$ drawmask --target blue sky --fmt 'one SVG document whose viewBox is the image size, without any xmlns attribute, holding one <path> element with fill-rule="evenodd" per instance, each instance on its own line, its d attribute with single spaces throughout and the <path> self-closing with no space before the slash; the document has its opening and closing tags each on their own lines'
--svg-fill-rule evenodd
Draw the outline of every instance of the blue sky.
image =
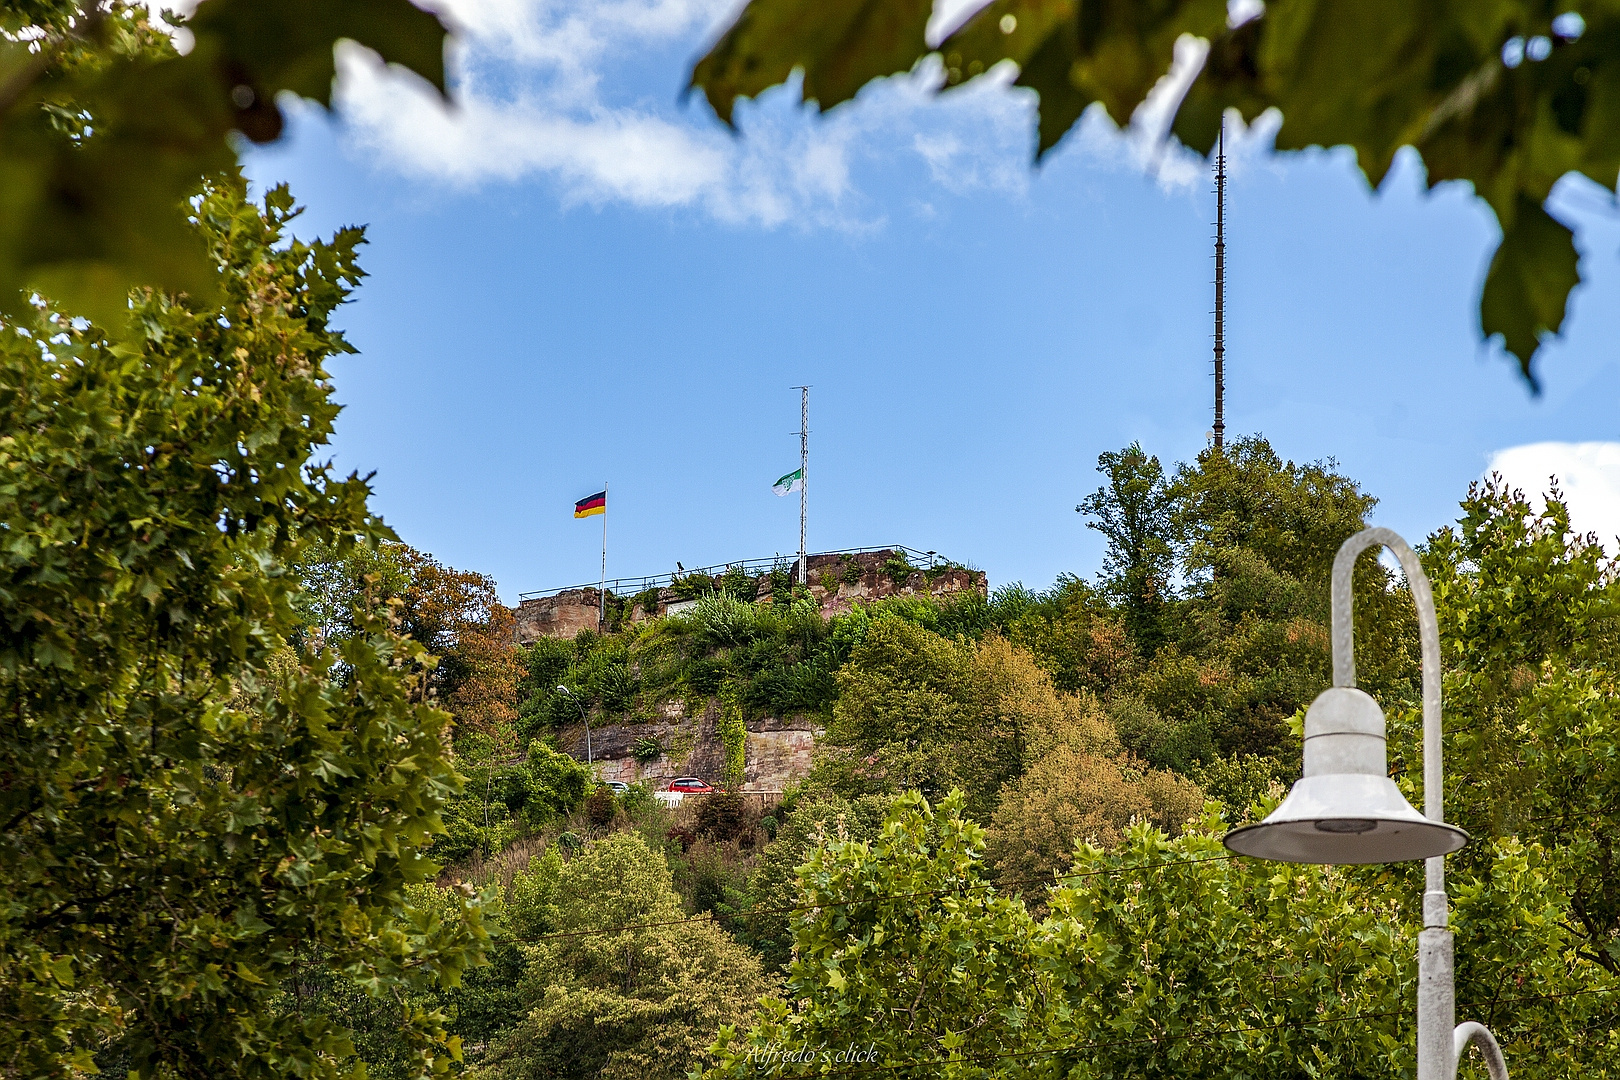
<svg viewBox="0 0 1620 1080">
<path fill-rule="evenodd" d="M 797 383 L 812 383 L 811 549 L 903 542 L 983 567 L 994 584 L 1096 572 L 1102 546 L 1072 507 L 1097 484 L 1096 455 L 1137 440 L 1168 463 L 1193 457 L 1209 430 L 1212 193 L 1205 164 L 1156 140 L 1151 108 L 1123 135 L 1094 115 L 1038 171 L 1028 168 L 1031 100 L 993 84 L 931 100 L 924 76 L 892 81 L 818 120 L 779 92 L 741 110 L 741 136 L 727 135 L 700 101 L 677 101 L 687 66 L 728 14 L 715 0 L 484 0 L 447 9 L 464 29 L 454 54 L 459 104 L 447 113 L 410 81 L 347 53 L 335 118 L 300 106 L 286 140 L 248 159 L 256 183 L 288 181 L 306 207 L 305 234 L 366 223 L 368 281 L 340 320 L 361 353 L 333 364 L 343 412 L 333 453 L 340 468 L 375 472 L 376 505 L 404 539 L 456 566 L 493 574 L 505 595 L 596 578 L 600 522 L 572 520 L 571 502 L 610 483 L 609 574 L 639 574 L 795 550 L 798 500 L 773 497 L 769 483 L 797 465 Z M 1476 340 L 1476 292 L 1496 229 L 1465 188 L 1423 191 L 1420 166 L 1404 160 L 1379 195 L 1368 192 L 1345 151 L 1272 156 L 1264 122 L 1236 142 L 1230 191 L 1228 434 L 1262 432 L 1289 459 L 1333 458 L 1382 500 L 1374 519 L 1415 539 L 1452 519 L 1466 486 L 1495 463 L 1529 485 L 1556 469 L 1566 480 L 1589 527 L 1620 533 L 1619 213 L 1590 185 L 1560 188 L 1555 208 L 1578 232 L 1584 278 L 1565 337 L 1542 352 L 1543 396 L 1532 398 L 1506 358 Z"/>
</svg>

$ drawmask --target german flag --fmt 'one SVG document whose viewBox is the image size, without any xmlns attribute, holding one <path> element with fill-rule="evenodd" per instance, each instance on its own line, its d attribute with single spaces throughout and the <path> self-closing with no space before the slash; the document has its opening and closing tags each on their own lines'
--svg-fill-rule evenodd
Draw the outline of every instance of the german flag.
<svg viewBox="0 0 1620 1080">
<path fill-rule="evenodd" d="M 606 490 L 580 500 L 575 503 L 574 518 L 582 518 L 599 514 L 605 514 L 606 506 Z"/>
</svg>

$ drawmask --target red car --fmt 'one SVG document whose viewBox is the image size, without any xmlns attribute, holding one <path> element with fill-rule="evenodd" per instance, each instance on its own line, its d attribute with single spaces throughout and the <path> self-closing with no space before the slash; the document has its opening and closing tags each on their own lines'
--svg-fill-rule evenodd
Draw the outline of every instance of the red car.
<svg viewBox="0 0 1620 1080">
<path fill-rule="evenodd" d="M 704 794 L 713 793 L 715 789 L 709 784 L 695 777 L 681 777 L 671 781 L 668 786 L 668 791 L 692 794 Z"/>
</svg>

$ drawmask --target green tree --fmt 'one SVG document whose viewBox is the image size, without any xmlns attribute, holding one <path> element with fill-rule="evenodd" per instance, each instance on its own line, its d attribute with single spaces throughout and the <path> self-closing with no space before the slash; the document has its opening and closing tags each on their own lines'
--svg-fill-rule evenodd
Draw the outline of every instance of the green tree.
<svg viewBox="0 0 1620 1080">
<path fill-rule="evenodd" d="M 708 1060 L 707 1048 L 717 1030 L 749 1021 L 758 998 L 772 987 L 755 957 L 710 921 L 684 922 L 666 863 L 634 833 L 616 833 L 595 842 L 569 863 L 536 864 L 534 870 L 555 875 L 543 888 L 527 882 L 521 888 L 535 895 L 530 925 L 552 926 L 555 937 L 529 947 L 522 1018 L 498 1040 L 483 1070 L 494 1080 L 540 1076 L 613 1080 L 678 1080 Z"/>
<path fill-rule="evenodd" d="M 998 588 L 986 612 L 996 629 L 1013 643 L 1030 652 L 1049 673 L 1055 688 L 1064 693 L 1088 692 L 1101 698 L 1138 675 L 1142 657 L 1124 619 L 1102 592 L 1073 575 L 1064 574 L 1048 591 L 1038 594 L 1016 587 Z M 964 608 L 973 602 L 956 602 Z"/>
<path fill-rule="evenodd" d="M 1142 769 L 1139 764 L 1072 743 L 1050 750 L 1004 790 L 990 830 L 985 860 L 1002 875 L 1000 882 L 1007 891 L 1040 901 L 1055 875 L 1069 868 L 1077 840 L 1105 849 L 1118 848 L 1129 825 L 1145 819 L 1173 837 L 1201 813 L 1205 796 L 1196 784 L 1173 772 Z"/>
<path fill-rule="evenodd" d="M 316 540 L 343 549 L 390 535 L 367 508 L 365 482 L 335 477 L 311 456 L 329 437 L 337 410 L 324 362 L 351 348 L 327 322 L 358 281 L 358 229 L 310 244 L 289 237 L 292 197 L 279 187 L 255 207 L 238 177 L 218 181 L 193 208 L 201 243 L 213 258 L 217 304 L 147 291 L 132 298 L 139 342 L 113 343 L 97 327 L 40 301 L 0 325 L 0 712 L 0 893 L 0 1071 L 19 1076 L 66 1075 L 106 1047 L 143 1076 L 224 1077 L 338 1076 L 357 1068 L 341 1025 L 281 1008 L 283 987 L 312 965 L 382 1001 L 413 1050 L 413 1073 L 441 1068 L 457 1052 L 435 1015 L 406 1006 L 406 992 L 475 963 L 483 936 L 477 903 L 463 895 L 449 920 L 413 908 L 405 889 L 437 870 L 422 853 L 458 780 L 445 756 L 445 714 L 429 707 L 405 672 L 423 663 L 422 646 L 398 635 L 384 609 L 356 612 L 357 632 L 329 646 L 292 650 L 284 642 L 298 627 L 296 565 L 302 544 Z"/>
<path fill-rule="evenodd" d="M 1091 518 L 1087 526 L 1100 532 L 1109 540 L 1103 566 L 1104 590 L 1122 605 L 1126 625 L 1142 648 L 1150 654 L 1164 636 L 1160 623 L 1164 605 L 1172 594 L 1171 576 L 1176 565 L 1170 523 L 1171 495 L 1158 459 L 1147 455 L 1136 442 L 1122 451 L 1099 455 L 1097 470 L 1107 476 L 1109 483 L 1084 499 L 1075 509 Z"/>
<path fill-rule="evenodd" d="M 874 794 L 847 800 L 835 793 L 822 793 L 798 800 L 790 809 L 779 810 L 783 817 L 772 842 L 761 852 L 748 883 L 751 910 L 744 924 L 744 941 L 760 954 L 769 971 L 784 968 L 791 959 L 793 941 L 792 914 L 799 902 L 798 869 L 822 843 L 831 840 L 871 840 L 880 830 L 893 798 Z"/>
<path fill-rule="evenodd" d="M 1378 500 L 1338 470 L 1334 460 L 1298 464 L 1283 460 L 1265 437 L 1257 435 L 1240 437 L 1221 449 L 1205 449 L 1193 463 L 1179 466 L 1168 496 L 1172 509 L 1169 513 L 1187 574 L 1206 580 L 1223 576 L 1223 553 L 1241 549 L 1260 558 L 1274 571 L 1300 581 L 1321 582 L 1315 606 L 1325 611 L 1327 576 L 1341 541 L 1361 529 Z"/>
<path fill-rule="evenodd" d="M 1591 537 L 1572 533 L 1567 509 L 1556 487 L 1537 511 L 1522 494 L 1496 480 L 1471 488 L 1458 527 L 1443 529 L 1430 539 L 1423 560 L 1434 585 L 1447 671 L 1446 698 L 1450 813 L 1475 833 L 1512 833 L 1560 852 L 1560 878 L 1583 954 L 1614 973 L 1620 973 L 1620 705 L 1620 565 Z M 1417 719 L 1408 713 L 1400 722 L 1413 729 Z"/>
<path fill-rule="evenodd" d="M 852 1074 L 866 1066 L 894 1075 L 939 1075 L 941 1071 L 894 1069 L 909 1060 L 933 1064 L 954 1055 L 993 1057 L 1024 1049 L 1050 979 L 1029 960 L 1037 928 L 1021 903 L 997 895 L 981 877 L 982 828 L 962 817 L 963 795 L 954 792 L 936 810 L 915 791 L 899 796 L 877 835 L 868 841 L 832 839 L 817 848 L 799 872 L 801 913 L 793 921 L 796 956 L 789 968 L 783 997 L 762 1001 L 759 1022 L 744 1034 L 723 1027 L 715 1047 L 720 1059 L 711 1076 Z M 838 1056 L 853 1047 L 872 1055 L 855 1065 Z M 782 1060 L 782 1053 L 807 1055 L 807 1060 Z"/>
<path fill-rule="evenodd" d="M 1105 722 L 1076 697 L 1060 695 L 1029 653 L 992 634 L 978 644 L 948 640 L 920 626 L 885 613 L 874 620 L 837 675 L 839 690 L 826 740 L 834 750 L 824 755 L 809 783 L 831 788 L 848 797 L 914 788 L 936 796 L 958 786 L 968 791 L 968 805 L 986 817 L 993 811 L 1003 785 L 1019 776 L 1038 755 L 1074 736 L 1096 746 L 1113 740 Z"/>
<path fill-rule="evenodd" d="M 356 607 L 394 606 L 399 631 L 424 646 L 437 660 L 423 669 L 432 694 L 457 720 L 457 732 L 477 732 L 511 744 L 523 664 L 513 637 L 512 613 L 499 602 L 495 581 L 486 575 L 450 568 L 432 556 L 397 541 L 382 541 L 341 550 L 331 544 L 312 541 L 305 543 L 296 568 L 302 587 L 296 603 L 304 624 L 291 639 L 333 641 L 360 633 L 352 614 Z"/>
<path fill-rule="evenodd" d="M 1309 0 L 1271 0 L 1233 28 L 1226 0 L 1100 0 L 991 0 L 931 46 L 924 35 L 935 6 L 928 0 L 751 0 L 690 76 L 723 121 L 731 125 L 736 102 L 801 74 L 800 97 L 824 110 L 851 99 L 870 81 L 910 71 L 927 57 L 938 62 L 944 92 L 1009 65 L 1018 72 L 1014 83 L 1038 98 L 1037 157 L 1046 154 L 1094 104 L 1123 127 L 1171 66 L 1176 43 L 1185 34 L 1209 43 L 1207 58 L 1173 113 L 1170 130 L 1186 145 L 1207 154 L 1229 108 L 1252 120 L 1272 107 L 1282 113 L 1277 149 L 1350 145 L 1369 184 L 1381 184 L 1402 146 L 1421 154 L 1429 185 L 1464 179 L 1493 212 L 1503 232 L 1480 294 L 1480 327 L 1486 338 L 1499 334 L 1529 380 L 1539 344 L 1562 326 L 1568 294 L 1579 280 L 1573 234 L 1544 208 L 1555 183 L 1574 173 L 1614 191 L 1620 175 L 1620 140 L 1615 134 L 1620 98 L 1620 8 L 1603 0 L 1516 0 L 1486 5 L 1460 0 L 1380 0 L 1373 4 Z"/>
<path fill-rule="evenodd" d="M 829 743 L 847 748 L 856 757 L 877 756 L 875 775 L 889 791 L 915 786 L 940 796 L 952 786 L 961 783 L 986 742 L 970 743 L 984 708 L 985 688 L 974 678 L 971 649 L 895 617 L 879 617 L 872 624 L 837 675 L 839 692 L 828 733 Z"/>
<path fill-rule="evenodd" d="M 1263 437 L 1249 436 L 1200 454 L 1196 462 L 1179 466 L 1169 489 L 1171 519 L 1186 584 L 1183 597 L 1165 617 L 1170 640 L 1112 703 L 1127 745 L 1154 765 L 1187 771 L 1222 757 L 1245 754 L 1293 759 L 1287 721 L 1316 695 L 1329 676 L 1329 569 L 1340 542 L 1362 528 L 1376 500 L 1328 461 L 1299 464 L 1283 460 Z M 1415 623 L 1409 599 L 1380 564 L 1370 558 L 1356 570 L 1358 665 L 1364 688 L 1392 699 L 1410 694 L 1415 670 Z M 1139 698 L 1147 713 L 1117 698 Z"/>
<path fill-rule="evenodd" d="M 409 573 L 397 555 L 404 545 L 385 543 L 356 543 L 344 546 L 315 537 L 306 537 L 300 546 L 294 570 L 300 585 L 293 602 L 300 624 L 288 637 L 289 642 L 300 648 L 326 646 L 364 634 L 355 613 L 372 611 L 403 595 L 410 585 Z"/>
<path fill-rule="evenodd" d="M 89 4 L 71 0 L 7 0 L 0 4 L 0 315 L 27 320 L 27 292 L 37 289 L 75 313 L 90 317 L 115 337 L 125 332 L 129 289 L 152 285 L 215 302 L 219 283 L 207 245 L 189 228 L 190 199 L 202 190 L 202 178 L 234 166 L 233 137 L 264 143 L 278 139 L 284 124 L 277 96 L 284 91 L 328 105 L 332 94 L 335 43 L 348 39 L 423 77 L 443 93 L 445 28 L 438 18 L 404 0 L 324 3 L 307 0 L 204 0 L 186 20 L 165 12 L 191 36 L 184 56 L 171 44 L 171 28 L 138 3 Z"/>
<path fill-rule="evenodd" d="M 979 861 L 985 834 L 962 816 L 959 794 L 934 809 L 913 793 L 897 801 L 879 836 L 870 842 L 832 841 L 818 849 L 799 874 L 804 913 L 795 922 L 796 951 L 782 999 L 766 1000 L 752 1029 L 721 1029 L 711 1076 L 850 1075 L 868 1066 L 899 1076 L 998 1077 L 1128 1077 L 1243 1076 L 1264 1080 L 1410 1073 L 1413 1055 L 1420 866 L 1329 868 L 1232 859 L 1219 843 L 1224 821 L 1208 816 L 1175 841 L 1143 822 L 1112 852 L 1077 844 L 1068 878 L 1047 893 L 1048 917 L 1038 923 L 984 879 Z M 1460 1013 L 1486 1021 L 1502 1036 L 1514 1077 L 1620 1076 L 1620 982 L 1577 953 L 1549 852 L 1508 839 L 1480 844 L 1485 874 L 1457 874 L 1453 884 Z M 851 1065 L 835 1056 L 850 1046 L 876 1051 L 875 1060 Z M 808 1061 L 782 1060 L 782 1051 L 809 1050 Z"/>
</svg>

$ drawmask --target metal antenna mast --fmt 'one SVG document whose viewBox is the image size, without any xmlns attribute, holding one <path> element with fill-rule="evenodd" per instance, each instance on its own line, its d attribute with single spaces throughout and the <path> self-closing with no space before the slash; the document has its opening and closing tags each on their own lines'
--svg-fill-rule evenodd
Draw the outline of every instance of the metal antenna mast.
<svg viewBox="0 0 1620 1080">
<path fill-rule="evenodd" d="M 810 385 L 793 387 L 801 390 L 801 427 L 798 433 L 801 443 L 801 460 L 799 493 L 801 497 L 798 569 L 798 582 L 802 587 L 808 583 L 806 538 L 807 534 L 807 497 L 808 477 L 807 473 L 808 451 L 808 401 Z"/>
<path fill-rule="evenodd" d="M 1218 451 L 1224 448 L 1224 300 L 1225 284 L 1224 261 L 1225 250 L 1224 235 L 1224 220 L 1226 176 L 1224 150 L 1224 120 L 1223 116 L 1218 137 L 1218 145 L 1216 179 L 1217 213 L 1215 248 L 1214 371 L 1214 404 L 1213 445 Z"/>
</svg>

